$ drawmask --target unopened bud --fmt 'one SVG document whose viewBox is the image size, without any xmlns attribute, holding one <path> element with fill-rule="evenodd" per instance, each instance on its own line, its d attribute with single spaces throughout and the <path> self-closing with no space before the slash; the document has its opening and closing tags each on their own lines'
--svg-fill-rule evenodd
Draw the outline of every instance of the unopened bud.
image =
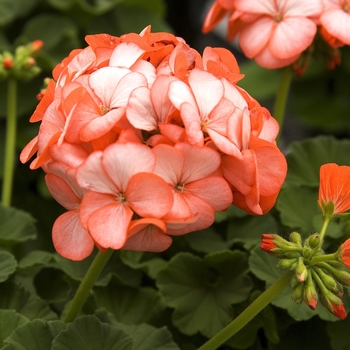
<svg viewBox="0 0 350 350">
<path fill-rule="evenodd" d="M 295 259 L 280 259 L 277 265 L 278 268 L 283 269 L 288 269 L 293 270 L 293 266 L 295 268 L 297 264 L 297 260 Z"/>
<path fill-rule="evenodd" d="M 298 304 L 300 304 L 303 300 L 303 295 L 304 283 L 299 283 L 299 284 L 295 286 L 292 292 L 291 297 L 294 302 Z"/>
<path fill-rule="evenodd" d="M 14 63 L 13 59 L 9 57 L 7 57 L 3 59 L 3 65 L 4 69 L 8 70 L 9 69 L 13 67 Z"/>
<path fill-rule="evenodd" d="M 332 293 L 331 292 L 326 295 L 322 294 L 321 293 L 320 299 L 322 304 L 332 313 L 337 317 L 340 319 L 345 319 L 347 315 L 343 304 L 340 298 L 339 298 Z"/>
<path fill-rule="evenodd" d="M 315 310 L 317 306 L 318 300 L 318 294 L 315 287 L 311 274 L 309 274 L 304 287 L 303 294 L 303 298 L 305 303 L 313 310 Z"/>
<path fill-rule="evenodd" d="M 318 264 L 324 269 L 325 269 L 330 272 L 330 273 L 337 281 L 343 285 L 350 285 L 350 273 L 347 273 L 349 272 L 337 268 L 339 266 L 334 267 L 332 266 L 328 263 L 322 262 L 324 263 Z"/>
<path fill-rule="evenodd" d="M 307 242 L 310 248 L 314 248 L 312 249 L 319 247 L 320 241 L 320 237 L 318 233 L 316 233 L 312 235 L 308 238 Z"/>
<path fill-rule="evenodd" d="M 336 281 L 329 275 L 319 268 L 315 268 L 315 271 L 321 279 L 325 286 L 331 291 L 337 293 L 338 291 L 338 285 Z"/>
<path fill-rule="evenodd" d="M 297 265 L 295 270 L 296 276 L 299 282 L 304 282 L 307 278 L 308 274 L 308 270 L 305 265 L 302 257 L 299 257 Z"/>
<path fill-rule="evenodd" d="M 289 240 L 294 243 L 298 245 L 298 246 L 302 246 L 302 242 L 301 235 L 297 232 L 292 232 L 289 237 Z"/>
</svg>

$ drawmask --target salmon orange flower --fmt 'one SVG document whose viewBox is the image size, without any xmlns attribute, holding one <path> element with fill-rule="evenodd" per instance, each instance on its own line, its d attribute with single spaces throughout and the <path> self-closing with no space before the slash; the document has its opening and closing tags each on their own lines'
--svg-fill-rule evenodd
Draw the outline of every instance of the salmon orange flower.
<svg viewBox="0 0 350 350">
<path fill-rule="evenodd" d="M 318 201 L 324 216 L 333 217 L 331 216 L 347 212 L 350 208 L 350 166 L 340 166 L 334 163 L 329 163 L 321 166 L 320 171 L 320 183 Z"/>
</svg>

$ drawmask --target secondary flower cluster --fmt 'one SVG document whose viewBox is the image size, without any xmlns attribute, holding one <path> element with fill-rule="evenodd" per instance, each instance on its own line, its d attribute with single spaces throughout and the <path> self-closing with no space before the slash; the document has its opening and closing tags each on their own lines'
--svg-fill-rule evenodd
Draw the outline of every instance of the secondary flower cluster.
<svg viewBox="0 0 350 350">
<path fill-rule="evenodd" d="M 330 220 L 336 215 L 347 215 L 346 211 L 350 210 L 350 166 L 339 166 L 333 162 L 320 166 L 320 182 L 318 202 L 323 214 L 324 223 L 320 233 L 315 233 L 302 242 L 300 234 L 292 231 L 288 240 L 274 234 L 262 234 L 261 249 L 271 254 L 279 259 L 278 267 L 282 269 L 289 269 L 293 274 L 290 284 L 293 289 L 292 298 L 298 304 L 304 301 L 311 309 L 315 310 L 319 301 L 331 312 L 340 319 L 344 319 L 347 315 L 341 299 L 343 292 L 343 286 L 350 286 L 350 273 L 343 268 L 350 269 L 350 239 L 340 246 L 337 252 L 330 254 L 325 254 L 322 248 L 326 228 Z"/>
<path fill-rule="evenodd" d="M 261 66 L 271 69 L 278 68 L 294 64 L 295 72 L 301 74 L 306 68 L 311 54 L 322 54 L 326 58 L 329 68 L 333 67 L 341 61 L 337 48 L 346 45 L 350 45 L 349 29 L 350 25 L 350 5 L 349 0 L 311 0 L 307 1 L 301 0 L 216 0 L 210 9 L 203 25 L 203 32 L 207 33 L 213 29 L 222 19 L 228 15 L 228 40 L 232 41 L 239 32 L 239 45 L 246 56 L 255 60 Z M 323 44 L 313 45 L 315 38 L 319 39 L 323 37 Z"/>
<path fill-rule="evenodd" d="M 268 111 L 235 83 L 242 78 L 234 56 L 226 49 L 206 47 L 202 56 L 179 38 L 167 33 L 151 33 L 148 27 L 139 34 L 129 34 L 119 37 L 103 34 L 86 36 L 88 47 L 74 51 L 53 69 L 53 76 L 30 122 L 41 121 L 39 133 L 21 152 L 21 161 L 26 162 L 36 153 L 36 157 L 29 166 L 33 169 L 42 167 L 46 173 L 46 182 L 53 197 L 68 210 L 57 219 L 53 227 L 53 242 L 57 251 L 67 258 L 79 260 L 89 256 L 95 244 L 101 251 L 110 248 L 161 252 L 171 245 L 171 235 L 180 235 L 210 226 L 214 221 L 214 213 L 225 209 L 232 203 L 253 214 L 262 214 L 271 209 L 286 175 L 286 160 L 274 142 L 280 128 Z"/>
</svg>

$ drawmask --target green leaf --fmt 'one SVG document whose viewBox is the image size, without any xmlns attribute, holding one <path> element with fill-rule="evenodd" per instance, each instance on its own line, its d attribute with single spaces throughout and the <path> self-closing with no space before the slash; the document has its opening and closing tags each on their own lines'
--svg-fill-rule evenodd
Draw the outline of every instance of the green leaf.
<svg viewBox="0 0 350 350">
<path fill-rule="evenodd" d="M 163 0 L 154 0 L 150 1 L 138 0 L 127 0 L 122 3 L 122 6 L 125 7 L 138 8 L 146 10 L 150 12 L 152 12 L 162 17 L 166 14 L 166 10 L 165 3 Z"/>
<path fill-rule="evenodd" d="M 93 1 L 81 0 L 76 0 L 79 5 L 82 9 L 88 13 L 98 16 L 103 14 L 109 11 L 115 7 L 118 4 L 125 1 L 126 0 L 97 0 Z"/>
<path fill-rule="evenodd" d="M 186 235 L 185 238 L 189 245 L 192 249 L 199 252 L 210 253 L 224 250 L 228 248 L 228 244 L 222 238 L 215 230 L 213 226 L 206 229 L 199 231 L 192 232 Z"/>
<path fill-rule="evenodd" d="M 131 324 L 150 323 L 162 317 L 165 307 L 164 302 L 159 294 L 153 288 L 139 288 L 137 289 L 119 285 L 110 285 L 107 287 L 100 287 L 94 288 L 94 294 L 96 301 L 97 307 L 103 307 L 111 311 L 116 319 L 117 320 L 125 324 Z"/>
<path fill-rule="evenodd" d="M 132 349 L 132 340 L 125 332 L 105 323 L 103 323 L 95 316 L 89 315 L 87 316 L 82 316 L 78 318 L 73 322 L 68 324 L 65 330 L 61 331 L 52 343 L 51 350 L 63 350 L 61 349 L 70 350 L 127 350 Z"/>
<path fill-rule="evenodd" d="M 6 350 L 46 350 L 51 348 L 51 344 L 53 337 L 49 326 L 47 322 L 43 320 L 37 319 L 36 320 L 30 321 L 23 324 L 18 327 L 4 342 L 6 344 L 3 349 Z"/>
<path fill-rule="evenodd" d="M 119 324 L 120 329 L 126 333 L 132 338 L 134 342 L 131 350 L 150 350 L 148 349 L 157 350 L 179 350 L 179 348 L 173 340 L 170 331 L 165 327 L 158 329 L 147 324 L 133 325 L 129 325 Z"/>
<path fill-rule="evenodd" d="M 276 221 L 271 214 L 267 214 L 262 216 L 251 216 L 240 219 L 231 219 L 228 226 L 227 233 L 227 239 L 230 245 L 235 243 L 239 243 L 243 245 L 245 249 L 249 250 L 261 241 L 261 234 L 266 233 L 277 232 L 278 229 Z"/>
<path fill-rule="evenodd" d="M 319 214 L 318 201 L 318 190 L 314 188 L 304 187 L 288 187 L 282 190 L 277 200 L 276 207 L 281 216 L 281 222 L 288 227 L 292 229 L 298 229 L 305 233 L 314 233 L 314 228 L 313 221 L 315 216 Z"/>
<path fill-rule="evenodd" d="M 140 269 L 146 273 L 149 276 L 154 279 L 155 279 L 159 271 L 166 265 L 166 261 L 155 254 L 145 252 L 127 251 L 120 251 L 120 257 L 123 263 L 127 265 L 133 269 Z"/>
<path fill-rule="evenodd" d="M 32 295 L 22 287 L 16 283 L 12 281 L 7 281 L 0 284 L 0 309 L 13 309 L 26 317 L 31 320 L 37 318 L 48 320 L 52 320 L 57 319 L 57 315 L 52 311 L 51 311 L 46 302 L 34 295 Z"/>
<path fill-rule="evenodd" d="M 0 346 L 2 349 L 3 343 L 3 341 L 8 337 L 9 337 L 14 330 L 21 325 L 29 321 L 27 318 L 20 314 L 15 312 L 14 310 L 0 310 Z"/>
<path fill-rule="evenodd" d="M 218 212 L 215 213 L 215 222 L 218 223 L 225 221 L 231 218 L 242 218 L 248 216 L 248 214 L 243 210 L 233 205 L 230 205 L 227 210 Z"/>
<path fill-rule="evenodd" d="M 18 268 L 22 269 L 26 269 L 30 268 L 35 267 L 47 266 L 54 263 L 55 259 L 55 254 L 46 251 L 42 251 L 37 250 L 29 252 L 26 256 L 24 256 L 18 263 Z"/>
<path fill-rule="evenodd" d="M 12 254 L 9 253 L 5 251 L 0 251 L 0 282 L 4 282 L 11 274 L 15 272 L 17 264 L 17 262 Z"/>
<path fill-rule="evenodd" d="M 338 140 L 333 137 L 327 136 L 321 136 L 293 143 L 290 148 L 291 153 L 287 155 L 288 171 L 286 183 L 290 185 L 303 186 L 311 186 L 319 188 L 319 177 L 320 165 L 328 163 L 336 163 L 339 165 L 350 165 L 350 160 L 349 156 L 350 150 L 350 140 Z"/>
<path fill-rule="evenodd" d="M 232 304 L 238 303 L 246 299 L 252 286 L 251 281 L 247 274 L 247 263 L 245 254 L 238 251 L 225 251 L 217 253 L 209 254 L 203 259 L 188 253 L 178 253 L 159 274 L 157 278 L 157 284 L 166 301 L 167 305 L 174 308 L 173 319 L 174 325 L 183 333 L 190 335 L 200 332 L 207 337 L 211 337 L 231 321 L 233 317 Z"/>
<path fill-rule="evenodd" d="M 126 284 L 132 286 L 137 286 L 140 284 L 142 273 L 141 271 L 134 270 L 122 263 L 119 256 L 119 252 L 116 251 L 112 256 L 96 281 L 94 286 L 104 286 L 108 285 L 113 275 L 121 281 Z M 80 281 L 84 278 L 87 270 L 90 266 L 95 257 L 95 254 L 91 254 L 90 256 L 82 261 L 73 261 L 62 257 L 56 254 L 57 267 L 66 273 L 70 277 L 75 280 Z"/>
<path fill-rule="evenodd" d="M 35 221 L 30 214 L 27 213 L 18 209 L 12 208 L 13 207 L 6 208 L 0 205 L 0 244 L 11 245 L 35 239 L 36 237 L 36 231 L 34 223 Z"/>
<path fill-rule="evenodd" d="M 11 0 L 1 0 L 0 3 L 0 26 L 2 26 L 6 25 L 10 23 L 16 19 L 25 15 L 37 4 L 39 0 L 17 0 L 15 1 Z"/>
<path fill-rule="evenodd" d="M 75 0 L 49 0 L 47 1 L 49 5 L 59 10 L 63 11 L 67 10 L 73 6 L 75 2 Z"/>
</svg>

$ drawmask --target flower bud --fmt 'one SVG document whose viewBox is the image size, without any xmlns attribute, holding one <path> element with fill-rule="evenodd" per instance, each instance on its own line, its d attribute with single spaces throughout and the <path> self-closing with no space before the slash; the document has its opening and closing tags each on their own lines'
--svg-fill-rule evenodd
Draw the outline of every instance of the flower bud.
<svg viewBox="0 0 350 350">
<path fill-rule="evenodd" d="M 13 58 L 7 57 L 3 59 L 3 65 L 4 69 L 8 69 L 7 70 L 13 67 L 14 63 Z"/>
<path fill-rule="evenodd" d="M 294 243 L 301 247 L 302 245 L 302 241 L 301 236 L 297 231 L 296 233 L 295 231 L 291 233 L 289 237 L 289 240 Z"/>
<path fill-rule="evenodd" d="M 295 303 L 300 304 L 303 300 L 303 295 L 304 283 L 299 283 L 293 290 L 291 296 L 292 299 Z"/>
<path fill-rule="evenodd" d="M 321 294 L 320 296 L 320 300 L 323 306 L 324 306 L 332 313 L 337 317 L 340 319 L 345 319 L 347 315 L 343 304 L 340 298 L 339 298 L 332 293 L 330 291 L 327 295 Z"/>
<path fill-rule="evenodd" d="M 343 285 L 350 285 L 350 273 L 349 273 L 346 271 L 338 269 L 336 265 L 336 268 L 327 263 L 323 262 L 324 263 L 318 264 L 324 269 L 325 269 L 330 272 L 330 273 L 336 280 L 337 281 Z"/>
<path fill-rule="evenodd" d="M 309 246 L 309 247 L 314 249 L 315 248 L 319 247 L 320 242 L 320 238 L 319 233 L 316 233 L 312 235 L 308 238 L 307 243 Z"/>
<path fill-rule="evenodd" d="M 307 278 L 308 274 L 308 270 L 305 265 L 302 257 L 299 257 L 297 265 L 295 270 L 296 276 L 299 282 L 304 282 Z"/>
<path fill-rule="evenodd" d="M 317 306 L 318 300 L 318 294 L 316 290 L 315 285 L 311 276 L 311 274 L 309 274 L 304 287 L 303 294 L 303 299 L 306 304 L 313 310 L 315 310 Z"/>
<path fill-rule="evenodd" d="M 294 270 L 297 264 L 297 259 L 280 259 L 277 265 L 278 268 L 283 269 L 287 269 Z"/>
<path fill-rule="evenodd" d="M 319 268 L 314 268 L 315 271 L 321 279 L 325 286 L 331 291 L 337 293 L 338 291 L 338 285 L 334 278 L 327 274 L 321 269 Z"/>
</svg>

